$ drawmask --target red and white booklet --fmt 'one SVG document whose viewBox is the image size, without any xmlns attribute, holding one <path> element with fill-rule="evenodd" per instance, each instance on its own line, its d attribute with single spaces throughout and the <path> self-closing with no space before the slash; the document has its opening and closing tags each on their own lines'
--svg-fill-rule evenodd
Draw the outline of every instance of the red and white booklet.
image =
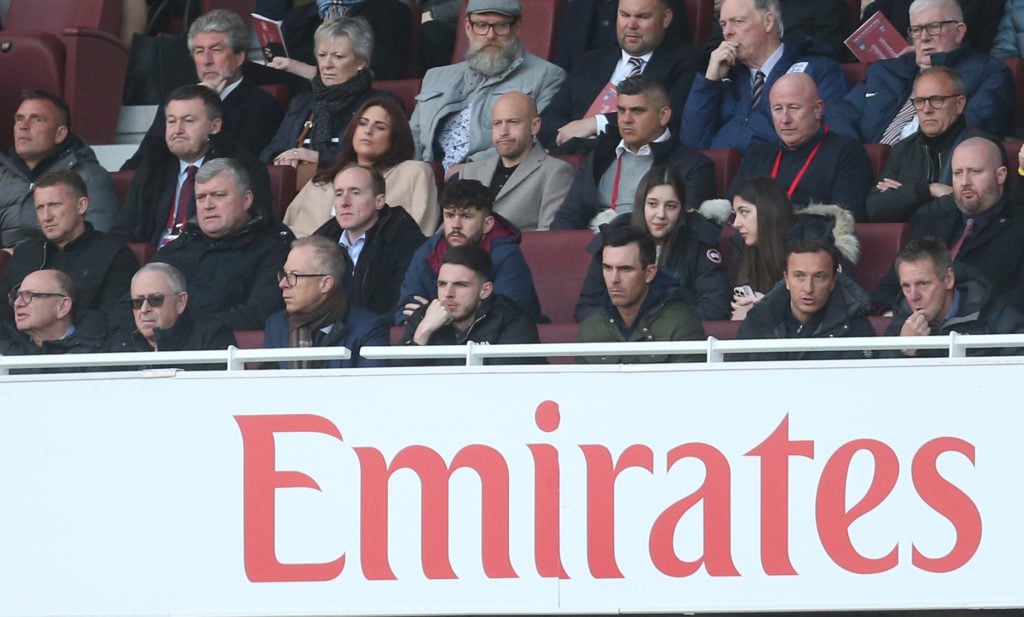
<svg viewBox="0 0 1024 617">
<path fill-rule="evenodd" d="M 281 56 L 288 57 L 289 55 L 286 48 L 281 28 L 282 21 L 275 20 L 268 18 L 256 13 L 251 13 L 259 45 L 264 57 L 265 62 L 270 62 L 274 57 Z"/>
<path fill-rule="evenodd" d="M 603 90 L 598 95 L 583 117 L 591 117 L 600 114 L 612 113 L 617 111 L 617 88 L 615 84 L 609 82 Z"/>
<path fill-rule="evenodd" d="M 881 12 L 876 12 L 845 40 L 845 44 L 856 56 L 860 62 L 868 63 L 897 57 L 908 45 L 906 38 L 891 23 Z"/>
</svg>

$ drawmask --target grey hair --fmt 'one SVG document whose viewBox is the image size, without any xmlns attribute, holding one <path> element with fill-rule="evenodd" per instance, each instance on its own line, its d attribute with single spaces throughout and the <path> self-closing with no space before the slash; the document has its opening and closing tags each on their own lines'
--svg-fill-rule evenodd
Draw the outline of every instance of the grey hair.
<svg viewBox="0 0 1024 617">
<path fill-rule="evenodd" d="M 245 169 L 237 160 L 227 157 L 223 157 L 210 160 L 204 163 L 200 169 L 196 172 L 195 183 L 204 183 L 209 181 L 216 176 L 225 173 L 231 174 L 236 183 L 240 193 L 251 191 L 251 183 L 249 175 Z"/>
<path fill-rule="evenodd" d="M 784 36 L 784 26 L 781 8 L 778 0 L 753 0 L 754 9 L 761 15 L 762 22 L 767 13 L 773 14 L 778 27 L 778 35 L 780 39 Z"/>
<path fill-rule="evenodd" d="M 372 57 L 374 45 L 374 38 L 372 29 L 366 19 L 362 17 L 342 17 L 337 19 L 327 20 L 318 27 L 314 35 L 315 48 L 319 49 L 323 44 L 340 37 L 347 37 L 352 47 L 353 55 L 358 59 L 370 64 Z"/>
<path fill-rule="evenodd" d="M 200 16 L 192 23 L 188 33 L 187 44 L 190 54 L 194 51 L 196 36 L 201 33 L 216 32 L 223 32 L 226 36 L 226 42 L 235 53 L 246 51 L 249 40 L 249 32 L 240 16 L 231 11 L 223 9 L 214 9 Z"/>
<path fill-rule="evenodd" d="M 925 10 L 935 8 L 941 8 L 953 14 L 949 16 L 959 22 L 963 22 L 963 12 L 960 3 L 956 0 L 914 0 L 910 6 L 908 12 L 910 16 Z"/>
<path fill-rule="evenodd" d="M 939 65 L 927 67 L 920 72 L 915 80 L 915 84 L 924 77 L 929 76 L 943 76 L 948 80 L 953 90 L 953 94 L 958 96 L 966 94 L 965 82 L 960 74 L 957 70 L 950 67 Z"/>
<path fill-rule="evenodd" d="M 137 278 L 144 273 L 149 272 L 157 272 L 164 275 L 172 292 L 176 294 L 186 292 L 187 286 L 185 277 L 181 271 L 175 267 L 165 263 L 159 262 L 150 262 L 140 268 L 131 279 L 131 286 L 135 283 Z"/>
<path fill-rule="evenodd" d="M 314 262 L 321 273 L 333 275 L 339 288 L 347 270 L 346 260 L 337 242 L 323 236 L 312 235 L 294 240 L 291 245 L 292 250 L 304 247 L 310 247 L 314 250 L 313 257 Z"/>
</svg>

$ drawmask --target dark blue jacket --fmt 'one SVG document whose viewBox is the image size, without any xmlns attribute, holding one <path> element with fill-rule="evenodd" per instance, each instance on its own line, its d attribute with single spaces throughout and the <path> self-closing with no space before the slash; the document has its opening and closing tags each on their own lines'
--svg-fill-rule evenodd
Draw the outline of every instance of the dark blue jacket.
<svg viewBox="0 0 1024 617">
<path fill-rule="evenodd" d="M 493 281 L 493 293 L 505 296 L 516 302 L 533 321 L 537 322 L 541 315 L 540 305 L 534 286 L 531 271 L 520 248 L 521 232 L 513 223 L 495 213 L 495 224 L 480 244 L 488 249 L 492 261 Z M 395 325 L 403 325 L 407 319 L 403 312 L 404 307 L 418 295 L 433 301 L 437 296 L 437 276 L 442 255 L 448 247 L 443 228 L 418 249 L 413 256 L 401 286 L 399 301 L 394 311 Z"/>
<path fill-rule="evenodd" d="M 352 368 L 382 366 L 380 361 L 364 359 L 359 356 L 359 351 L 362 346 L 387 346 L 389 342 L 389 325 L 386 316 L 378 315 L 365 308 L 357 306 L 350 306 L 345 316 L 334 324 L 330 332 L 326 334 L 319 330 L 315 331 L 312 336 L 314 347 L 331 347 L 342 346 L 351 350 L 351 358 L 347 360 L 334 359 L 328 360 L 318 360 L 311 363 L 314 368 Z M 287 312 L 282 310 L 271 315 L 266 322 L 263 348 L 268 349 L 289 347 L 289 329 Z M 280 368 L 287 368 L 287 362 L 280 362 Z"/>
<path fill-rule="evenodd" d="M 835 130 L 856 138 L 863 143 L 877 143 L 889 124 L 911 94 L 913 82 L 919 72 L 914 53 L 908 53 L 900 57 L 871 64 L 862 83 L 853 88 L 838 107 L 833 107 L 835 113 L 828 114 L 829 124 Z M 979 128 L 999 138 L 1009 133 L 1015 99 L 1014 81 L 1010 70 L 1003 62 L 976 51 L 965 44 L 951 52 L 935 54 L 930 58 L 933 66 L 946 66 L 957 70 L 965 81 L 967 103 L 964 113 L 968 125 Z M 830 110 L 826 103 L 826 114 Z"/>
<path fill-rule="evenodd" d="M 743 151 L 753 144 L 777 139 L 770 113 L 768 93 L 776 80 L 799 64 L 805 72 L 813 78 L 818 88 L 820 98 L 825 102 L 825 114 L 831 123 L 830 110 L 837 108 L 848 90 L 847 81 L 838 63 L 828 57 L 813 54 L 812 39 L 806 38 L 799 41 L 786 43 L 781 58 L 767 77 L 765 91 L 756 109 L 751 110 L 752 86 L 748 67 L 739 65 L 733 66 L 723 81 L 710 81 L 702 73 L 696 76 L 685 106 L 680 136 L 682 143 L 698 149 L 731 147 Z"/>
</svg>

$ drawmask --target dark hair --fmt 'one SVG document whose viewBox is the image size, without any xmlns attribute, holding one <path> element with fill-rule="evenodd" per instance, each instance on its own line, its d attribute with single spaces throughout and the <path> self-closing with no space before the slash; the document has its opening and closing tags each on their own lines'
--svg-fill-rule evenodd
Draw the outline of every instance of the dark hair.
<svg viewBox="0 0 1024 617">
<path fill-rule="evenodd" d="M 446 185 L 439 198 L 440 205 L 442 210 L 452 209 L 457 210 L 472 209 L 480 211 L 484 217 L 491 215 L 493 210 L 493 197 L 488 187 L 476 180 L 458 179 L 450 182 Z"/>
<path fill-rule="evenodd" d="M 480 246 L 467 244 L 452 247 L 446 250 L 441 259 L 441 265 L 448 264 L 463 266 L 472 270 L 476 273 L 485 281 L 493 281 L 493 264 L 489 252 Z"/>
<path fill-rule="evenodd" d="M 669 99 L 667 91 L 662 83 L 653 79 L 639 75 L 640 76 L 629 77 L 618 84 L 617 89 L 617 95 L 638 96 L 643 96 L 646 101 L 655 108 L 660 108 L 669 105 Z"/>
<path fill-rule="evenodd" d="M 672 249 L 679 237 L 686 230 L 686 215 L 685 204 L 686 188 L 685 179 L 682 173 L 678 168 L 668 165 L 654 165 L 641 179 L 637 188 L 630 220 L 631 225 L 648 233 L 645 212 L 645 205 L 648 193 L 654 188 L 660 186 L 669 186 L 673 188 L 680 202 L 680 217 L 663 245 L 658 260 L 659 265 L 665 263 L 669 260 Z"/>
<path fill-rule="evenodd" d="M 69 132 L 71 131 L 71 115 L 69 107 L 65 101 L 56 95 L 45 90 L 32 88 L 24 88 L 21 92 L 21 98 L 22 102 L 30 100 L 45 100 L 50 102 L 55 108 L 57 125 L 66 127 Z"/>
<path fill-rule="evenodd" d="M 831 271 L 838 274 L 840 259 L 837 249 L 831 244 L 815 239 L 806 238 L 794 241 L 786 245 L 786 250 L 785 254 L 787 262 L 790 255 L 795 254 L 826 252 L 831 260 L 832 266 Z"/>
<path fill-rule="evenodd" d="M 909 241 L 900 251 L 894 263 L 894 267 L 898 274 L 899 266 L 903 263 L 912 263 L 928 259 L 932 261 L 936 275 L 939 279 L 943 278 L 948 270 L 953 267 L 953 261 L 947 246 L 943 241 L 931 236 Z"/>
<path fill-rule="evenodd" d="M 371 189 L 374 196 L 386 194 L 386 183 L 381 173 L 372 167 L 352 163 L 339 168 L 329 177 L 330 182 L 341 173 L 349 169 L 354 168 L 362 169 L 367 172 L 370 178 Z M 334 170 L 337 166 L 332 166 L 330 170 Z"/>
<path fill-rule="evenodd" d="M 77 172 L 71 169 L 58 169 L 58 170 L 47 172 L 36 181 L 34 185 L 34 189 L 53 187 L 59 185 L 64 185 L 74 195 L 76 199 L 88 196 L 87 187 L 85 182 Z"/>
<path fill-rule="evenodd" d="M 757 244 L 745 248 L 737 279 L 737 283 L 750 285 L 754 290 L 766 293 L 781 279 L 786 264 L 785 239 L 786 233 L 796 222 L 793 206 L 785 192 L 773 179 L 766 177 L 756 177 L 743 184 L 735 194 L 743 200 L 753 204 L 757 207 Z"/>
<path fill-rule="evenodd" d="M 639 259 L 642 267 L 645 268 L 655 263 L 656 259 L 656 246 L 654 240 L 645 230 L 630 226 L 609 226 L 602 227 L 601 233 L 602 247 L 621 247 L 636 243 L 638 247 Z"/>
<path fill-rule="evenodd" d="M 181 101 L 200 100 L 203 104 L 208 116 L 211 120 L 223 117 L 222 102 L 218 95 L 209 88 L 201 85 L 191 84 L 176 88 L 169 94 L 165 102 L 165 107 L 172 101 Z"/>
<path fill-rule="evenodd" d="M 345 167 L 358 161 L 353 145 L 355 133 L 358 128 L 359 120 L 368 109 L 374 107 L 381 107 L 390 118 L 391 129 L 389 149 L 372 164 L 375 169 L 385 171 L 404 161 L 415 159 L 415 148 L 411 129 L 405 112 L 392 98 L 376 97 L 368 100 L 355 112 L 348 124 L 341 141 L 342 151 L 334 163 L 318 176 L 317 182 L 327 182 Z"/>
</svg>

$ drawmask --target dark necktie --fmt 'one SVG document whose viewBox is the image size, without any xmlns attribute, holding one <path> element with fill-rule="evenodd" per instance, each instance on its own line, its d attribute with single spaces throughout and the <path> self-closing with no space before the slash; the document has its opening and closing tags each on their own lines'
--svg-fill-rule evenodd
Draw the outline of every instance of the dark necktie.
<svg viewBox="0 0 1024 617">
<path fill-rule="evenodd" d="M 765 85 L 765 76 L 763 72 L 757 71 L 754 77 L 752 89 L 751 109 L 755 109 L 758 105 L 762 97 Z"/>
<path fill-rule="evenodd" d="M 630 67 L 630 72 L 626 78 L 630 78 L 638 76 L 642 74 L 643 68 L 645 63 L 642 58 L 634 57 L 630 57 L 628 63 Z"/>
</svg>

